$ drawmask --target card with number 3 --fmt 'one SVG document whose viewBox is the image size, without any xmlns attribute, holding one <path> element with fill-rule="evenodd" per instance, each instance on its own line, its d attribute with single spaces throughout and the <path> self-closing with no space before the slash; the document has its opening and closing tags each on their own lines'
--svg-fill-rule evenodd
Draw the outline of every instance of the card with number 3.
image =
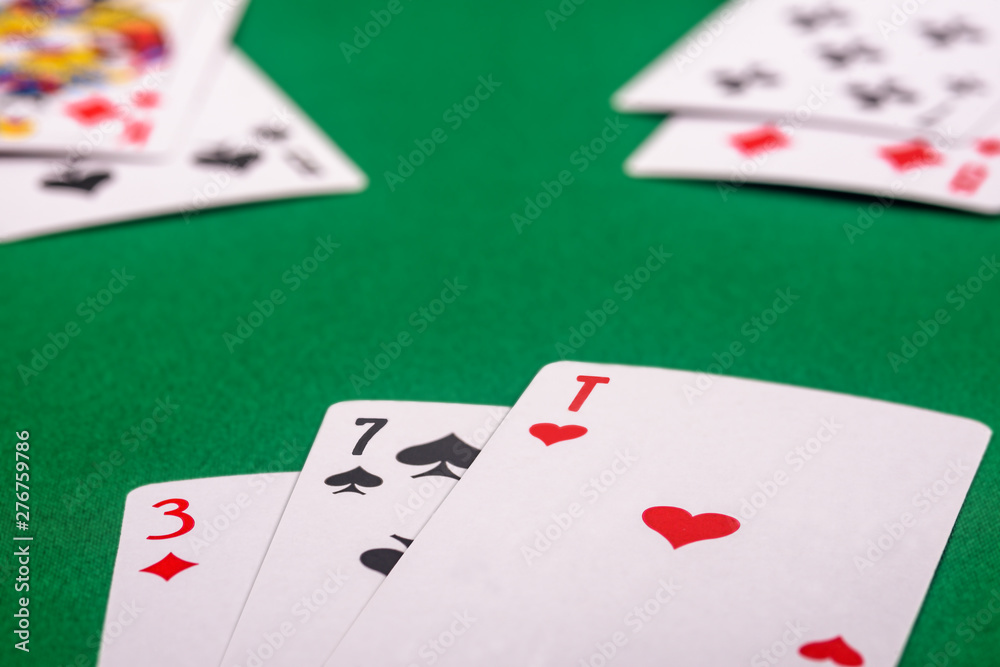
<svg viewBox="0 0 1000 667">
<path fill-rule="evenodd" d="M 298 473 L 273 473 L 197 479 L 153 484 L 137 488 L 128 495 L 99 654 L 98 667 L 164 667 L 214 665 L 219 663 Z"/>
</svg>

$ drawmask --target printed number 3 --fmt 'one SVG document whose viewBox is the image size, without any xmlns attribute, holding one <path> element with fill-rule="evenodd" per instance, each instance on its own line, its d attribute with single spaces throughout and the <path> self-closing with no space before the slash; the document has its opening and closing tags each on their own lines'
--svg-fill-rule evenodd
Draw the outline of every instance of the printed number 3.
<svg viewBox="0 0 1000 667">
<path fill-rule="evenodd" d="M 175 505 L 175 508 L 168 511 L 164 509 L 164 515 L 178 517 L 182 522 L 181 527 L 173 533 L 161 535 L 151 535 L 146 538 L 150 540 L 157 540 L 174 538 L 186 534 L 195 527 L 195 519 L 185 512 L 189 507 L 188 501 L 178 498 L 161 501 L 151 507 L 160 508 L 169 504 Z"/>
</svg>

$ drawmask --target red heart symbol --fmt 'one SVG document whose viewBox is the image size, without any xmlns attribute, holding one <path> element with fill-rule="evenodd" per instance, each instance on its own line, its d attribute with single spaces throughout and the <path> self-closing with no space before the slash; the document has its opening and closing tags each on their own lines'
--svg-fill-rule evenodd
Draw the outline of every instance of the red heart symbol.
<svg viewBox="0 0 1000 667">
<path fill-rule="evenodd" d="M 823 660 L 828 659 L 839 665 L 854 667 L 864 664 L 862 656 L 855 650 L 841 637 L 837 635 L 834 639 L 809 643 L 802 646 L 799 651 L 802 656 L 815 660 Z"/>
<path fill-rule="evenodd" d="M 540 440 L 547 446 L 551 445 L 558 442 L 578 438 L 587 433 L 587 429 L 583 426 L 573 425 L 559 426 L 552 423 L 541 423 L 533 425 L 529 429 L 529 433 Z"/>
<path fill-rule="evenodd" d="M 740 522 L 735 518 L 722 514 L 706 513 L 693 516 L 685 510 L 677 507 L 660 506 L 648 508 L 641 515 L 645 524 L 668 540 L 674 549 L 697 541 L 721 538 L 736 532 L 740 526 Z"/>
</svg>

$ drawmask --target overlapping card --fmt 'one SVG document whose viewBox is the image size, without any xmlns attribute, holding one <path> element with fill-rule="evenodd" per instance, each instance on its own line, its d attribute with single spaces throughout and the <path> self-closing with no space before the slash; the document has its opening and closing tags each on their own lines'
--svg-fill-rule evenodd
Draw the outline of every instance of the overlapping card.
<svg viewBox="0 0 1000 667">
<path fill-rule="evenodd" d="M 141 487 L 128 496 L 99 665 L 343 666 L 362 665 L 767 664 L 891 665 L 897 663 L 990 436 L 989 428 L 968 419 L 867 399 L 767 383 L 660 369 L 560 361 L 542 368 L 513 408 L 390 401 L 350 401 L 330 407 L 302 472 L 172 482 Z M 111 638 L 107 631 L 139 607 L 130 626 Z"/>
<path fill-rule="evenodd" d="M 0 150 L 7 152 L 41 151 L 61 155 L 68 150 L 88 154 L 164 154 L 184 133 L 184 123 L 193 116 L 195 98 L 210 85 L 215 68 L 228 49 L 228 43 L 246 7 L 244 0 L 224 0 L 217 3 L 194 0 L 81 0 L 0 0 Z"/>
<path fill-rule="evenodd" d="M 988 214 L 1000 213 L 1000 171 L 994 161 L 1000 141 L 1000 72 L 992 65 L 1000 54 L 1000 7 L 989 0 L 903 4 L 889 0 L 763 0 L 756 2 L 731 1 L 710 16 L 615 95 L 613 104 L 622 111 L 674 113 L 625 167 L 633 176 L 713 179 L 722 184 L 758 182 L 864 193 L 888 199 L 904 199 Z"/>
<path fill-rule="evenodd" d="M 83 227 L 181 212 L 187 220 L 206 208 L 269 199 L 357 191 L 366 187 L 367 178 L 248 58 L 228 43 L 245 5 L 241 0 L 210 2 L 146 0 L 25 1 L 0 0 L 0 179 L 4 184 L 4 214 L 0 219 L 0 242 Z"/>
<path fill-rule="evenodd" d="M 1000 126 L 975 141 L 940 150 L 926 140 L 896 140 L 868 135 L 844 133 L 827 128 L 793 129 L 755 121 L 698 117 L 680 114 L 664 121 L 654 134 L 628 159 L 625 169 L 631 176 L 653 178 L 675 177 L 714 180 L 724 202 L 748 182 L 826 189 L 870 195 L 877 200 L 861 208 L 892 206 L 892 200 L 901 199 L 995 215 L 1000 213 Z"/>
</svg>

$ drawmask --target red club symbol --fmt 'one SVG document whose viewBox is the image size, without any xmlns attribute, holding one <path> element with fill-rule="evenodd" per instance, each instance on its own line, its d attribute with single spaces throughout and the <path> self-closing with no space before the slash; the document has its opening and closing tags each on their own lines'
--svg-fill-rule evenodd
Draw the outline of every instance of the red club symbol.
<svg viewBox="0 0 1000 667">
<path fill-rule="evenodd" d="M 759 128 L 745 132 L 732 135 L 729 142 L 743 155 L 749 157 L 781 148 L 787 147 L 790 143 L 788 137 L 776 127 L 769 124 Z"/>
<path fill-rule="evenodd" d="M 681 508 L 665 506 L 647 508 L 641 516 L 645 524 L 668 540 L 675 550 L 685 545 L 698 541 L 721 538 L 736 532 L 740 527 L 740 521 L 725 514 L 708 513 L 693 515 Z"/>
<path fill-rule="evenodd" d="M 828 640 L 809 643 L 800 647 L 799 652 L 802 656 L 816 661 L 829 660 L 838 665 L 842 665 L 846 667 L 856 667 L 865 664 L 862 656 L 841 637 L 837 637 Z"/>
<path fill-rule="evenodd" d="M 189 568 L 197 565 L 197 563 L 190 562 L 175 556 L 172 552 L 156 563 L 140 570 L 142 572 L 147 572 L 157 575 L 167 581 L 179 573 Z"/>
<path fill-rule="evenodd" d="M 587 429 L 583 426 L 573 425 L 559 426 L 552 423 L 540 423 L 534 425 L 529 428 L 529 433 L 540 440 L 547 446 L 559 442 L 578 438 L 587 433 Z"/>
</svg>

